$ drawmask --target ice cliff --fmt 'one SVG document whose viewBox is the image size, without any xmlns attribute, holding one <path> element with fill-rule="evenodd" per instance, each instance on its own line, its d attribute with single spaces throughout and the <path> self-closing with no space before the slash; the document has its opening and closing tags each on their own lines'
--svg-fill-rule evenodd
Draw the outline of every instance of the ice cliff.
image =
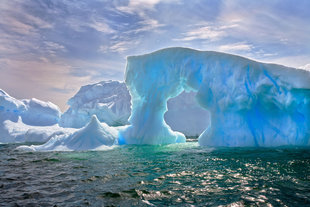
<svg viewBox="0 0 310 207">
<path fill-rule="evenodd" d="M 60 117 L 59 126 L 66 127 L 80 128 L 86 125 L 94 114 L 98 117 L 99 121 L 104 122 L 111 126 L 115 126 L 124 125 L 128 124 L 128 118 L 131 112 L 130 96 L 125 84 L 121 82 L 115 81 L 104 81 L 97 83 L 84 86 L 81 87 L 77 94 L 75 94 L 70 100 L 69 98 L 68 105 L 71 107 Z"/>
<path fill-rule="evenodd" d="M 129 120 L 130 125 L 119 134 L 119 144 L 165 144 L 185 141 L 185 137 L 181 134 L 172 130 L 165 122 L 164 115 L 167 110 L 167 103 L 169 99 L 177 96 L 184 91 L 192 91 L 197 93 L 196 98 L 201 106 L 210 113 L 211 123 L 199 137 L 199 144 L 210 146 L 268 146 L 291 145 L 309 145 L 309 124 L 310 72 L 273 64 L 267 64 L 258 62 L 238 56 L 215 52 L 206 52 L 183 48 L 168 48 L 144 55 L 128 57 L 125 77 L 125 81 L 132 97 L 132 113 Z"/>
</svg>

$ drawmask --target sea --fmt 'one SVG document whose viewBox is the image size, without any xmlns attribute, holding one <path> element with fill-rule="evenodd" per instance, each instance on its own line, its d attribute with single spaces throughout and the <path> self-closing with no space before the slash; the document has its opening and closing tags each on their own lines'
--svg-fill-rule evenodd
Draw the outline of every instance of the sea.
<svg viewBox="0 0 310 207">
<path fill-rule="evenodd" d="M 0 206 L 70 206 L 74 207 L 79 206 L 228 206 L 232 207 L 243 206 L 310 206 L 310 147 L 246 148 L 218 148 L 202 147 L 194 140 L 183 144 L 177 144 L 153 146 L 148 145 L 142 146 L 131 145 L 125 146 L 119 146 L 101 151 L 69 152 L 26 152 L 15 150 L 21 144 L 0 144 Z"/>
</svg>

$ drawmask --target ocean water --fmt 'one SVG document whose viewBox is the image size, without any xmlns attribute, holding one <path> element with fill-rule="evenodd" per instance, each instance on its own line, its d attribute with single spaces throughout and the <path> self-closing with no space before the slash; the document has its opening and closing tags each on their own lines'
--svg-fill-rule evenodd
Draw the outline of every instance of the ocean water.
<svg viewBox="0 0 310 207">
<path fill-rule="evenodd" d="M 22 152 L 14 150 L 18 144 L 0 145 L 0 206 L 310 206 L 310 148 L 292 147 L 270 148 L 208 148 L 198 146 L 197 142 L 188 142 L 190 143 L 159 146 L 122 146 L 104 151 L 76 152 Z"/>
</svg>

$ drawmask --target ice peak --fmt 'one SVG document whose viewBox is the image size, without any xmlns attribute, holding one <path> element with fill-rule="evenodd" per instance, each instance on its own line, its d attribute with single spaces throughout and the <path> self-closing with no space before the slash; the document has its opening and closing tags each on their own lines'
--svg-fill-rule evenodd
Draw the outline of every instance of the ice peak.
<svg viewBox="0 0 310 207">
<path fill-rule="evenodd" d="M 92 129 L 96 128 L 98 129 L 98 128 L 102 127 L 100 122 L 95 114 L 94 115 L 93 114 L 89 123 L 88 123 L 86 127 L 89 128 L 94 128 Z"/>
</svg>

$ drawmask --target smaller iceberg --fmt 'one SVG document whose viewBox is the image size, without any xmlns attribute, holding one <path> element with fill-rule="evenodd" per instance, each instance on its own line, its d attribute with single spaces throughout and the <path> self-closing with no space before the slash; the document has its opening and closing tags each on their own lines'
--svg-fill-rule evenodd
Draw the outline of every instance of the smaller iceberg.
<svg viewBox="0 0 310 207">
<path fill-rule="evenodd" d="M 33 126 L 27 125 L 22 122 L 21 117 L 19 117 L 18 121 L 14 122 L 10 120 L 5 120 L 4 122 L 0 123 L 0 142 L 3 143 L 13 143 L 32 142 L 36 142 L 43 143 L 47 142 L 50 138 L 55 136 L 56 135 L 60 135 L 69 133 L 76 131 L 77 131 L 77 129 L 71 128 L 64 128 L 57 126 L 59 125 L 45 126 Z"/>
<path fill-rule="evenodd" d="M 32 142 L 44 142 L 48 141 L 50 137 L 54 136 L 55 134 L 59 135 L 67 132 L 68 131 L 74 131 L 77 129 L 69 129 L 71 128 L 63 129 L 57 125 L 61 113 L 59 108 L 54 104 L 50 102 L 45 102 L 34 98 L 28 99 L 19 100 L 11 96 L 0 88 L 0 143 L 9 143 Z"/>
<path fill-rule="evenodd" d="M 111 127 L 104 123 L 100 123 L 96 115 L 93 115 L 89 123 L 84 127 L 77 131 L 73 133 L 68 133 L 60 135 L 57 135 L 52 138 L 46 143 L 42 145 L 21 146 L 17 148 L 18 150 L 35 151 L 76 151 L 97 150 L 104 149 L 108 146 L 117 145 L 118 129 Z"/>
<path fill-rule="evenodd" d="M 57 124 L 60 118 L 61 112 L 58 106 L 48 101 L 49 102 L 42 101 L 34 98 L 28 99 L 19 100 L 11 96 L 7 93 L 0 88 L 0 123 L 6 120 L 10 120 L 17 123 L 19 115 L 22 119 L 23 123 L 33 126 L 49 126 Z"/>
</svg>

